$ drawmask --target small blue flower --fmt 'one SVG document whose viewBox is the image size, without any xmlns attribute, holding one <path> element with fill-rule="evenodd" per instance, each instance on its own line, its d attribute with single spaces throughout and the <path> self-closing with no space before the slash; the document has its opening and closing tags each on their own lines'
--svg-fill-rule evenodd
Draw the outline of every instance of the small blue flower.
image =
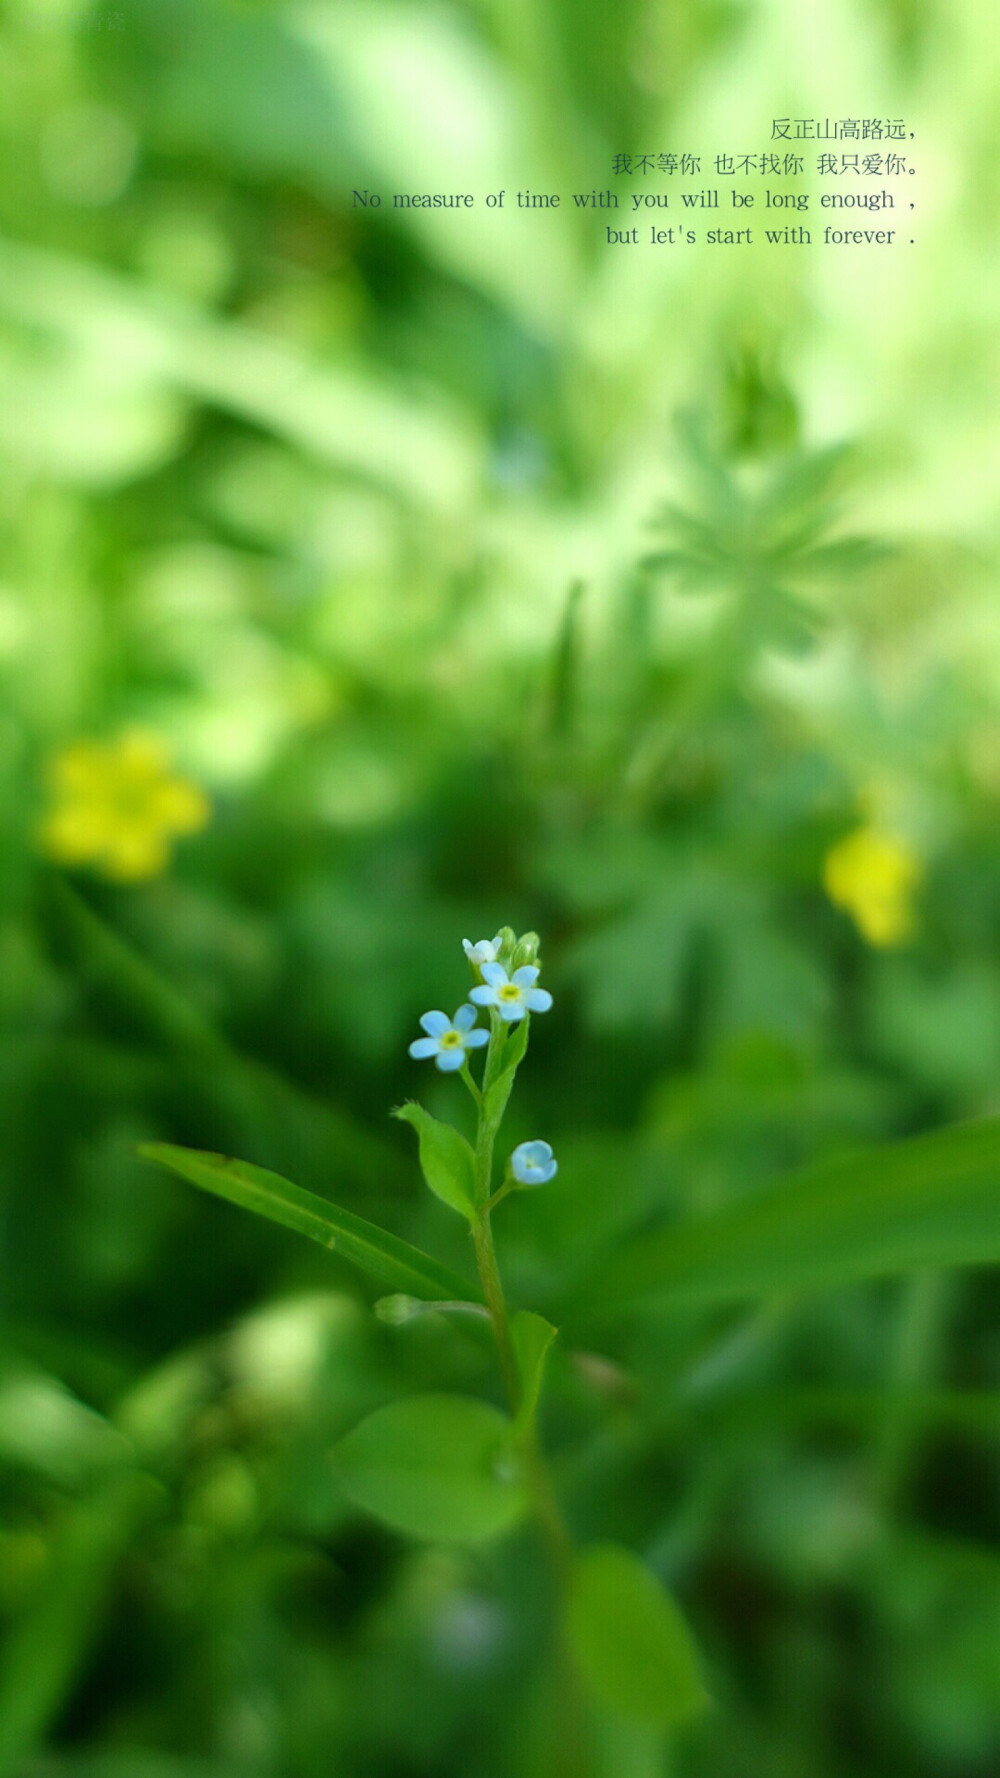
<svg viewBox="0 0 1000 1778">
<path fill-rule="evenodd" d="M 558 1162 L 554 1159 L 552 1147 L 546 1142 L 541 1140 L 532 1140 L 521 1143 L 513 1152 L 510 1158 L 510 1169 L 515 1179 L 523 1186 L 540 1186 L 552 1179 L 558 1170 Z"/>
<path fill-rule="evenodd" d="M 457 1010 L 451 1022 L 442 1011 L 433 1010 L 422 1015 L 419 1022 L 428 1035 L 409 1044 L 409 1054 L 417 1059 L 435 1058 L 437 1069 L 448 1072 L 459 1070 L 463 1065 L 467 1050 L 481 1047 L 489 1041 L 489 1033 L 483 1028 L 474 1028 L 477 1014 L 473 1006 L 466 1004 Z"/>
<path fill-rule="evenodd" d="M 502 937 L 499 933 L 493 940 L 481 939 L 473 945 L 468 939 L 463 939 L 462 944 L 467 958 L 471 964 L 480 967 L 486 963 L 492 963 L 496 961 L 502 944 Z"/>
<path fill-rule="evenodd" d="M 500 964 L 487 962 L 480 967 L 485 985 L 472 988 L 469 998 L 478 1005 L 496 1007 L 503 1019 L 509 1022 L 522 1020 L 526 1012 L 543 1012 L 549 1010 L 554 1002 L 549 991 L 533 987 L 541 970 L 535 966 L 525 965 L 515 970 L 513 976 L 508 978 L 507 972 Z"/>
</svg>

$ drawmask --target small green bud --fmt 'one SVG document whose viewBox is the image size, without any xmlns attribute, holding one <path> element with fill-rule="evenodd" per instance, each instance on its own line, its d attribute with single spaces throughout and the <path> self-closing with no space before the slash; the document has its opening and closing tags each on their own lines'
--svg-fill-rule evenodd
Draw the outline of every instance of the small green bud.
<svg viewBox="0 0 1000 1778">
<path fill-rule="evenodd" d="M 514 948 L 511 967 L 515 969 L 526 965 L 537 966 L 539 962 L 540 936 L 535 932 L 531 931 L 524 934 L 518 939 Z"/>
<path fill-rule="evenodd" d="M 499 946 L 497 954 L 497 961 L 505 968 L 510 969 L 511 961 L 517 942 L 516 935 L 511 927 L 503 926 L 497 935 Z"/>
<path fill-rule="evenodd" d="M 386 1325 L 396 1327 L 404 1325 L 416 1318 L 424 1312 L 426 1305 L 418 1299 L 404 1294 L 394 1294 L 377 1300 L 374 1305 L 374 1313 L 379 1320 Z"/>
<path fill-rule="evenodd" d="M 483 1304 L 467 1301 L 426 1301 L 403 1294 L 397 1294 L 378 1299 L 374 1305 L 374 1312 L 377 1318 L 385 1324 L 396 1327 L 405 1325 L 421 1317 L 442 1314 L 459 1314 L 489 1319 L 489 1312 Z"/>
</svg>

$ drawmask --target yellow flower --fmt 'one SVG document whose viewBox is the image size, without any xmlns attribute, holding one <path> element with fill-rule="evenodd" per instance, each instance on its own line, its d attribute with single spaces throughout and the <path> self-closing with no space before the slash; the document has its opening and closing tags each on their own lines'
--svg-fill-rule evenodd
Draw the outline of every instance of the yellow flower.
<svg viewBox="0 0 1000 1778">
<path fill-rule="evenodd" d="M 922 875 L 920 860 L 909 845 L 897 837 L 873 827 L 860 827 L 841 839 L 826 856 L 823 868 L 823 883 L 831 901 L 849 912 L 865 939 L 873 946 L 888 948 L 903 943 L 914 931 L 913 895 Z"/>
<path fill-rule="evenodd" d="M 89 865 L 114 882 L 136 882 L 157 876 L 168 866 L 174 838 L 200 830 L 209 819 L 209 803 L 197 785 L 171 773 L 168 751 L 157 736 L 134 729 L 107 743 L 82 740 L 65 747 L 50 763 L 51 806 L 42 820 L 40 838 L 45 852 L 59 863 L 70 866 Z"/>
</svg>

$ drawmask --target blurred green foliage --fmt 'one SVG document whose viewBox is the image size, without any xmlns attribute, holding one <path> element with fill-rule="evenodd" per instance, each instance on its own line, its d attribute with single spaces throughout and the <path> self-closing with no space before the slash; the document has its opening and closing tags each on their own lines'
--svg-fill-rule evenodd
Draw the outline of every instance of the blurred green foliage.
<svg viewBox="0 0 1000 1778">
<path fill-rule="evenodd" d="M 411 1145 L 386 1111 L 415 1088 L 406 1046 L 427 1006 L 455 1005 L 467 979 L 458 941 L 511 924 L 540 930 L 559 1013 L 534 1032 L 512 1139 L 544 1133 L 561 1157 L 558 1179 L 506 1207 L 500 1244 L 512 1296 L 561 1320 L 544 1426 L 568 1516 L 580 1537 L 632 1546 L 674 1587 L 700 1639 L 714 1708 L 672 1740 L 614 1710 L 591 1724 L 597 1770 L 641 1778 L 993 1778 L 1000 1764 L 1000 1551 L 995 1274 L 925 1270 L 846 1286 L 814 1256 L 799 1287 L 768 1250 L 754 1198 L 787 1169 L 821 1180 L 850 1148 L 997 1110 L 1000 1035 L 1000 634 L 996 621 L 996 26 L 985 0 L 682 3 L 509 0 L 6 0 L 0 30 L 0 1087 L 5 1246 L 0 1421 L 0 1772 L 7 1778 L 583 1778 L 544 1656 L 547 1605 L 529 1533 L 459 1553 L 372 1529 L 339 1486 L 328 1451 L 366 1412 L 418 1391 L 496 1392 L 484 1351 L 441 1319 L 385 1328 L 344 1263 L 174 1182 L 134 1157 L 137 1142 L 169 1140 L 242 1155 L 470 1271 L 461 1224 L 417 1185 Z M 859 109 L 909 117 L 919 169 L 916 246 L 882 262 L 780 253 L 737 260 L 606 254 L 594 218 L 566 209 L 495 230 L 487 217 L 358 212 L 352 189 L 589 188 L 621 149 L 761 150 L 773 116 Z M 151 883 L 123 887 L 46 861 L 39 840 L 50 763 L 65 747 L 141 727 L 161 736 L 214 815 Z M 728 1212 L 773 1263 L 755 1300 L 603 1301 L 602 1264 L 644 1233 L 674 1255 L 672 1221 Z M 865 823 L 896 833 L 921 865 L 910 942 L 873 949 L 822 888 L 830 848 Z M 452 1112 L 459 1086 L 424 1079 L 432 1110 Z"/>
</svg>

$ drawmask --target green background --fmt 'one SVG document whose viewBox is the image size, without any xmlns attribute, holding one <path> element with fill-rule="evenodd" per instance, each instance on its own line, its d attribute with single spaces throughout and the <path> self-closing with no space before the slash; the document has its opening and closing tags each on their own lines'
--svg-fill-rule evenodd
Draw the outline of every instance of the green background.
<svg viewBox="0 0 1000 1778">
<path fill-rule="evenodd" d="M 811 1274 L 739 1304 L 661 1298 L 622 1311 L 602 1292 L 603 1265 L 632 1233 L 746 1201 L 785 1170 L 998 1108 L 1000 1048 L 1000 637 L 996 596 L 998 68 L 994 11 L 981 0 L 691 0 L 467 0 L 466 4 L 8 0 L 0 29 L 0 1161 L 5 1197 L 0 1504 L 0 1772 L 18 1778 L 521 1778 L 560 1771 L 542 1579 L 529 1533 L 467 1552 L 418 1546 L 363 1519 L 336 1485 L 328 1448 L 366 1413 L 402 1394 L 440 1388 L 497 1398 L 480 1350 L 441 1322 L 389 1330 L 348 1268 L 140 1163 L 133 1144 L 158 1138 L 234 1153 L 275 1170 L 469 1269 L 461 1225 L 419 1185 L 411 1137 L 386 1112 L 417 1091 L 437 1115 L 462 1117 L 461 1089 L 406 1056 L 421 1011 L 458 1005 L 469 984 L 459 940 L 536 927 L 556 1007 L 536 1025 L 506 1137 L 549 1139 L 561 1162 L 553 1184 L 504 1206 L 497 1236 L 512 1296 L 563 1323 L 542 1427 L 577 1535 L 629 1544 L 675 1590 L 699 1639 L 713 1708 L 668 1742 L 622 1717 L 593 1722 L 594 1770 L 636 1778 L 992 1778 L 1000 1761 L 1000 1591 L 995 1274 L 922 1269 L 823 1291 Z M 914 221 L 893 249 L 607 248 L 604 214 L 362 213 L 350 192 L 608 187 L 615 152 L 762 153 L 780 115 L 906 117 L 915 174 L 890 183 Z M 52 756 L 141 724 L 213 799 L 212 823 L 151 883 L 122 888 L 46 861 L 37 838 Z M 911 942 L 874 950 L 823 892 L 824 856 L 875 809 L 922 861 Z"/>
</svg>

